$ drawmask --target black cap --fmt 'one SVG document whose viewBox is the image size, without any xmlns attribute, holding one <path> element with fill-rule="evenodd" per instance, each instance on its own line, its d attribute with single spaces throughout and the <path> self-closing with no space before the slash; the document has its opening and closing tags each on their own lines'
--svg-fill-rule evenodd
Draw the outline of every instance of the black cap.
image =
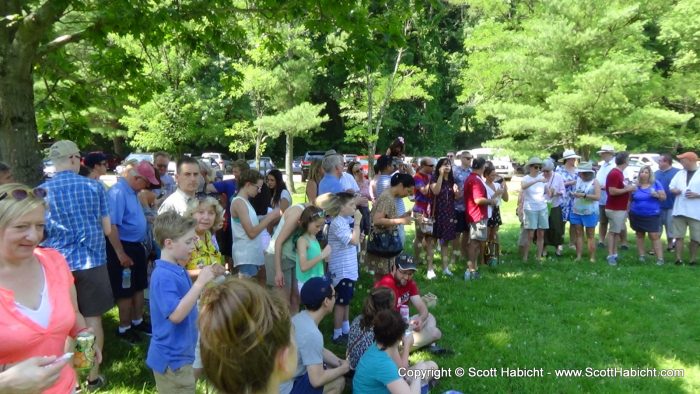
<svg viewBox="0 0 700 394">
<path fill-rule="evenodd" d="M 397 268 L 401 270 L 411 270 L 416 271 L 417 269 L 416 265 L 413 260 L 413 256 L 405 254 L 400 254 L 402 255 L 397 256 L 395 262 Z"/>
</svg>

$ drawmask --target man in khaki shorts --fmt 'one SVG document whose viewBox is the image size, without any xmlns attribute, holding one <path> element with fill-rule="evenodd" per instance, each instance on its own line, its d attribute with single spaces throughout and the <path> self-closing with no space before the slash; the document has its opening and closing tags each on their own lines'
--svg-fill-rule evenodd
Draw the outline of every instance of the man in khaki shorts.
<svg viewBox="0 0 700 394">
<path fill-rule="evenodd" d="M 693 152 L 687 152 L 677 156 L 684 168 L 674 176 L 669 185 L 670 190 L 676 197 L 673 208 L 673 220 L 674 234 L 678 237 L 676 240 L 676 265 L 682 265 L 683 242 L 687 227 L 690 229 L 690 261 L 689 265 L 693 266 L 697 265 L 697 251 L 700 240 L 700 176 L 696 176 L 698 156 Z"/>
<path fill-rule="evenodd" d="M 613 266 L 617 265 L 617 247 L 622 242 L 621 235 L 626 227 L 627 209 L 631 192 L 636 191 L 636 184 L 626 181 L 623 172 L 628 164 L 629 153 L 625 152 L 620 152 L 615 155 L 615 161 L 616 167 L 611 170 L 606 179 L 605 187 L 608 197 L 605 207 L 605 214 L 609 223 L 609 231 L 610 235 L 608 245 L 608 253 L 607 260 L 609 265 Z"/>
</svg>

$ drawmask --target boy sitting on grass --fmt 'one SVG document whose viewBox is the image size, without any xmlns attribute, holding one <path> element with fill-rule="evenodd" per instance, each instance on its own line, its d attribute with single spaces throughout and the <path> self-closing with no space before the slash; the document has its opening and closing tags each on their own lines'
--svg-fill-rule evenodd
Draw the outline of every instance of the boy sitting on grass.
<svg viewBox="0 0 700 394">
<path fill-rule="evenodd" d="M 195 230 L 196 222 L 193 218 L 184 218 L 172 210 L 158 216 L 154 222 L 154 236 L 161 249 L 161 258 L 155 262 L 156 266 L 151 276 L 150 291 L 150 311 L 153 331 L 146 362 L 153 371 L 158 393 L 195 393 L 196 382 L 192 365 L 194 361 L 195 346 L 197 339 L 197 330 L 196 326 L 197 314 L 196 302 L 207 283 L 217 276 L 214 266 L 206 266 L 201 269 L 196 281 L 192 284 L 185 267 L 195 246 L 196 240 Z"/>
</svg>

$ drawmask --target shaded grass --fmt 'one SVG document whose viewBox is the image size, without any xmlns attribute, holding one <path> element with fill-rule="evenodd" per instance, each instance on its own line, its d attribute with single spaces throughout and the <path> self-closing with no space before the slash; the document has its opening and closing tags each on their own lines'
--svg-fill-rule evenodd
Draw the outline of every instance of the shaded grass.
<svg viewBox="0 0 700 394">
<path fill-rule="evenodd" d="M 694 301 L 700 298 L 696 269 L 668 264 L 659 268 L 651 263 L 639 263 L 633 250 L 622 252 L 619 267 L 610 267 L 603 263 L 606 252 L 599 250 L 597 264 L 573 263 L 574 251 L 566 249 L 564 257 L 546 260 L 543 266 L 520 263 L 516 256 L 517 226 L 512 202 L 502 208 L 503 223 L 511 223 L 502 228 L 503 263 L 495 268 L 482 267 L 483 280 L 468 282 L 460 279 L 465 266 L 463 258 L 450 268 L 456 273 L 452 279 L 441 276 L 432 281 L 425 280 L 426 265 L 420 265 L 416 278 L 422 293 L 431 292 L 439 297 L 438 305 L 432 310 L 443 333 L 440 344 L 453 350 L 453 355 L 438 358 L 420 350 L 411 356 L 413 361 L 432 358 L 442 367 L 452 369 L 452 376 L 443 377 L 434 392 L 456 389 L 465 392 L 700 392 L 700 340 L 697 327 L 700 315 Z M 115 308 L 105 319 L 107 334 L 104 369 L 110 383 L 104 392 L 123 393 L 150 393 L 155 391 L 152 374 L 145 365 L 146 344 L 131 348 L 115 338 L 117 319 Z M 686 373 L 684 378 L 624 377 L 556 378 L 555 369 L 616 368 L 682 368 Z M 362 303 L 372 284 L 367 274 L 361 276 L 351 308 L 353 317 L 360 313 Z M 508 378 L 500 375 L 500 368 L 543 368 L 544 377 Z M 497 369 L 497 377 L 454 377 L 455 368 Z M 329 315 L 320 325 L 328 347 L 341 356 L 345 349 L 331 345 L 332 320 Z M 303 183 L 294 196 L 295 201 L 303 201 Z M 414 230 L 407 228 L 409 242 Z M 666 261 L 674 261 L 668 254 Z"/>
</svg>

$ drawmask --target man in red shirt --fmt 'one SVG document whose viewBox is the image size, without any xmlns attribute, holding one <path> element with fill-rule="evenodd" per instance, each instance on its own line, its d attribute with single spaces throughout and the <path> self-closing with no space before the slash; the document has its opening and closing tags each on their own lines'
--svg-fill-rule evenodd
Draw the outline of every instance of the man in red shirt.
<svg viewBox="0 0 700 394">
<path fill-rule="evenodd" d="M 464 184 L 464 195 L 466 220 L 469 225 L 470 240 L 468 250 L 468 256 L 467 269 L 464 275 L 465 280 L 478 279 L 480 276 L 478 270 L 478 259 L 481 255 L 482 245 L 487 239 L 488 204 L 494 205 L 497 201 L 487 198 L 486 188 L 483 178 L 483 173 L 486 162 L 484 158 L 475 158 L 472 162 L 472 172 L 467 178 Z"/>
<path fill-rule="evenodd" d="M 608 245 L 608 254 L 607 258 L 608 264 L 613 266 L 617 265 L 617 247 L 621 240 L 620 236 L 626 226 L 627 211 L 630 195 L 636 188 L 635 184 L 631 182 L 628 183 L 625 179 L 623 171 L 627 167 L 629 155 L 627 152 L 618 152 L 615 157 L 615 161 L 616 167 L 611 170 L 606 179 L 606 183 L 605 187 L 608 197 L 605 207 L 605 214 L 608 219 L 610 235 Z"/>
<path fill-rule="evenodd" d="M 394 292 L 396 302 L 395 309 L 398 311 L 402 305 L 408 305 L 409 299 L 418 311 L 418 314 L 410 317 L 410 326 L 413 331 L 413 345 L 411 350 L 415 350 L 430 344 L 428 350 L 435 354 L 445 354 L 447 350 L 438 346 L 434 342 L 441 338 L 441 332 L 436 326 L 436 320 L 434 316 L 430 314 L 426 305 L 420 296 L 418 288 L 416 284 L 412 279 L 417 269 L 412 257 L 408 255 L 403 254 L 396 257 L 395 263 L 391 273 L 386 275 L 376 282 L 374 287 L 386 287 L 390 289 Z"/>
</svg>

